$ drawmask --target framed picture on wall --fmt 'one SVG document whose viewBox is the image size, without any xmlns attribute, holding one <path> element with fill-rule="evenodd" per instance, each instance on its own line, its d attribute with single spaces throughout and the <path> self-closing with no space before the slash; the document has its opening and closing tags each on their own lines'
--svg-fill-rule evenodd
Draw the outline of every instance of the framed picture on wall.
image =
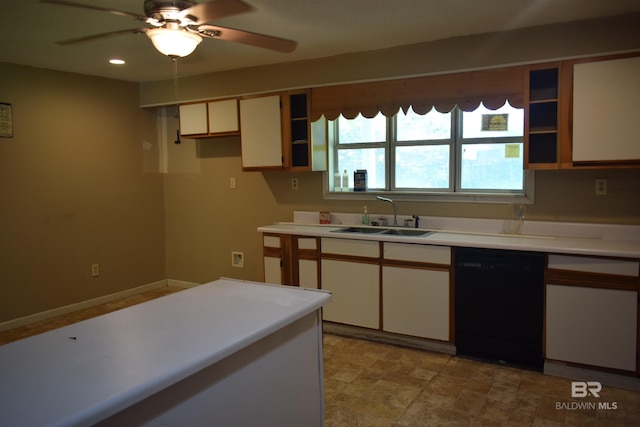
<svg viewBox="0 0 640 427">
<path fill-rule="evenodd" d="M 13 137 L 12 116 L 12 108 L 11 104 L 5 103 L 0 103 L 0 137 L 9 138 Z"/>
</svg>

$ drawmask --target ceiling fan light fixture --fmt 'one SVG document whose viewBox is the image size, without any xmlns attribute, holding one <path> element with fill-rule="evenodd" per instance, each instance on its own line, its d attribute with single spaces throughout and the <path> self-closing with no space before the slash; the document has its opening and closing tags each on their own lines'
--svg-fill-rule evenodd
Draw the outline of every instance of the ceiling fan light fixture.
<svg viewBox="0 0 640 427">
<path fill-rule="evenodd" d="M 187 56 L 193 52 L 202 40 L 200 36 L 194 33 L 179 29 L 159 28 L 147 30 L 146 33 L 157 50 L 166 56 L 175 57 L 183 57 Z"/>
</svg>

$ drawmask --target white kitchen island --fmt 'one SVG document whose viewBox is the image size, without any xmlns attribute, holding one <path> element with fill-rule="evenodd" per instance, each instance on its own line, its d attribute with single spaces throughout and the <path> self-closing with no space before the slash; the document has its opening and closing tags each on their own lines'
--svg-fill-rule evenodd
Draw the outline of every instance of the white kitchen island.
<svg viewBox="0 0 640 427">
<path fill-rule="evenodd" d="M 321 307 L 328 302 L 331 294 L 321 291 L 223 279 L 204 285 L 5 345 L 0 347 L 0 426 L 86 426 L 94 424 L 120 426 L 250 426 L 323 426 Z"/>
</svg>

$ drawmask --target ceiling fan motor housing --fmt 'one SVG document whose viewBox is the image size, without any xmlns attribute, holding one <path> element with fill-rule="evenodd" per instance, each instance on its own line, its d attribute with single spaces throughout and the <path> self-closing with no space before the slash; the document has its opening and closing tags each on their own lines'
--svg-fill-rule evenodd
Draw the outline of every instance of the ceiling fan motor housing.
<svg viewBox="0 0 640 427">
<path fill-rule="evenodd" d="M 161 18 L 168 19 L 172 19 L 171 14 L 175 14 L 185 9 L 192 7 L 196 4 L 194 0 L 145 0 L 144 5 L 144 11 L 146 16 L 155 18 L 160 20 Z"/>
</svg>

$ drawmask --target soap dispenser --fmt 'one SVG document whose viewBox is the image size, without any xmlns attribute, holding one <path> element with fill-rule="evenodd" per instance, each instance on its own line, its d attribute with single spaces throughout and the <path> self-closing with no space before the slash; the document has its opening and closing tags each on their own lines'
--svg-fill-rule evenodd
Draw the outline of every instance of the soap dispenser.
<svg viewBox="0 0 640 427">
<path fill-rule="evenodd" d="M 367 206 L 364 206 L 364 211 L 362 217 L 362 224 L 365 225 L 370 225 L 370 218 L 367 210 Z"/>
<path fill-rule="evenodd" d="M 349 176 L 346 169 L 345 169 L 342 175 L 342 191 L 349 191 Z"/>
</svg>

